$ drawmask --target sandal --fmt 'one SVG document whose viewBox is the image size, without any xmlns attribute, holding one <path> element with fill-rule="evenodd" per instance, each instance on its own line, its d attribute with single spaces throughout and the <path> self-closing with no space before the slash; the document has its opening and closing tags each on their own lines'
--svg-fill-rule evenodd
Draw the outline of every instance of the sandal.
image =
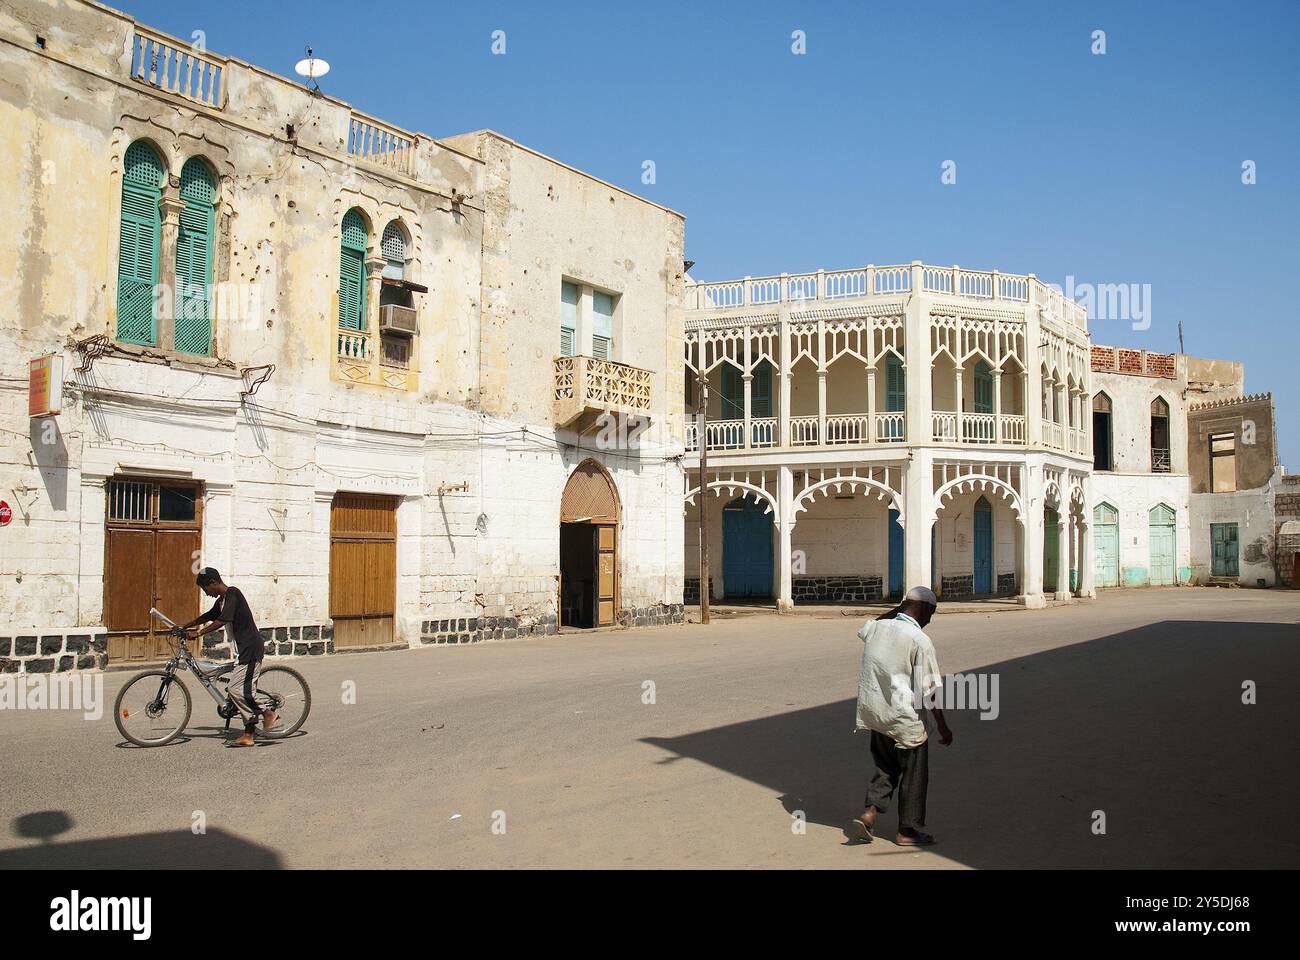
<svg viewBox="0 0 1300 960">
<path fill-rule="evenodd" d="M 863 843 L 870 843 L 874 839 L 874 835 L 870 827 L 860 818 L 854 818 L 850 823 L 848 832 L 851 838 Z"/>
<path fill-rule="evenodd" d="M 934 844 L 936 841 L 933 836 L 920 831 L 917 831 L 910 835 L 900 833 L 896 836 L 895 841 L 896 845 L 903 846 L 926 846 Z"/>
</svg>

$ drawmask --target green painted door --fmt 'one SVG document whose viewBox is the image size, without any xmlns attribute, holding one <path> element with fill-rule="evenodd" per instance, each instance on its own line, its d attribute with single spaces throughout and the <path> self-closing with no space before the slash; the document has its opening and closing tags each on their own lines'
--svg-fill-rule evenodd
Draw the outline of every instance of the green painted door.
<svg viewBox="0 0 1300 960">
<path fill-rule="evenodd" d="M 1212 575 L 1218 577 L 1239 577 L 1239 558 L 1238 525 L 1234 523 L 1223 523 L 1211 525 L 1212 551 Z"/>
<path fill-rule="evenodd" d="M 1119 585 L 1119 546 L 1118 513 L 1115 508 L 1103 503 L 1094 508 L 1094 577 L 1096 587 L 1115 587 Z"/>
<path fill-rule="evenodd" d="M 1175 583 L 1176 545 L 1175 514 L 1171 507 L 1161 504 L 1151 509 L 1149 516 L 1149 582 L 1153 585 L 1171 585 Z"/>
<path fill-rule="evenodd" d="M 1057 512 L 1049 508 L 1044 508 L 1045 533 L 1044 540 L 1043 575 L 1043 592 L 1056 592 L 1060 589 L 1058 585 L 1059 567 L 1059 543 L 1058 516 Z"/>
</svg>

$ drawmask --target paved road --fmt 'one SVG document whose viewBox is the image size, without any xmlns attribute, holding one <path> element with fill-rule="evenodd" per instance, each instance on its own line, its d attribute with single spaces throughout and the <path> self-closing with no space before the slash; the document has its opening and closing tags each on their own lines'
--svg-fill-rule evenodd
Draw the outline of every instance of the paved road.
<svg viewBox="0 0 1300 960">
<path fill-rule="evenodd" d="M 986 671 L 999 677 L 1000 715 L 989 721 L 970 712 L 953 715 L 954 746 L 932 747 L 929 827 L 941 843 L 928 851 L 847 843 L 842 825 L 859 811 L 870 768 L 865 739 L 851 733 L 860 645 L 856 620 L 754 614 L 711 624 L 301 661 L 317 701 L 303 735 L 250 750 L 224 750 L 217 718 L 196 689 L 193 737 L 153 751 L 122 746 L 107 712 L 96 722 L 71 713 L 0 712 L 4 787 L 0 794 L 0 866 L 213 866 L 366 867 L 530 866 L 923 868 L 928 867 L 1133 867 L 1300 866 L 1300 699 L 1300 592 L 1167 589 L 1104 594 L 1098 601 L 1045 611 L 953 614 L 936 618 L 930 629 L 945 672 Z M 110 672 L 104 683 L 108 704 L 129 675 Z M 1257 683 L 1258 704 L 1240 703 L 1244 680 Z M 357 704 L 344 705 L 340 690 L 348 679 L 357 685 Z M 1090 832 L 1096 810 L 1106 813 L 1106 835 Z M 190 832 L 197 810 L 206 814 L 207 834 Z M 645 680 L 655 682 L 655 703 L 642 703 Z M 505 814 L 505 834 L 493 833 L 494 812 Z"/>
</svg>

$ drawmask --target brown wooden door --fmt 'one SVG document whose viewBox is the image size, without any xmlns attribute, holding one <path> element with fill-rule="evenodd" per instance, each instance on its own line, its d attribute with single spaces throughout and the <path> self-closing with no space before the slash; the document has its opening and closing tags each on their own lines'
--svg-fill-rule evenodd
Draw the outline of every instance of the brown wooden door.
<svg viewBox="0 0 1300 960">
<path fill-rule="evenodd" d="M 598 599 L 597 626 L 612 625 L 615 620 L 617 604 L 616 599 L 617 564 L 616 541 L 616 527 L 612 525 L 598 525 L 597 552 Z"/>
<path fill-rule="evenodd" d="M 339 648 L 389 644 L 393 643 L 396 593 L 396 503 L 392 497 L 340 493 L 336 495 L 331 512 L 330 613 L 333 623 L 335 646 Z"/>
<path fill-rule="evenodd" d="M 197 484 L 122 479 L 109 481 L 106 540 L 104 621 L 108 632 L 107 652 L 110 662 L 165 660 L 171 657 L 176 648 L 165 627 L 150 615 L 150 607 L 156 607 L 180 624 L 192 620 L 199 611 L 199 591 L 194 582 L 194 568 L 201 544 L 201 498 Z"/>
</svg>

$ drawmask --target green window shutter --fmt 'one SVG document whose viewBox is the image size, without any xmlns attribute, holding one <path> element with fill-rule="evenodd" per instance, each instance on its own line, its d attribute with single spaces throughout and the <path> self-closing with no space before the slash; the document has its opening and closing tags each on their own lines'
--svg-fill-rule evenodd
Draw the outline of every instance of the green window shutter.
<svg viewBox="0 0 1300 960">
<path fill-rule="evenodd" d="M 158 281 L 159 268 L 158 255 L 161 237 L 161 219 L 159 205 L 164 170 L 160 159 L 147 144 L 137 141 L 128 148 L 124 161 L 119 251 L 116 336 L 119 341 L 151 346 L 156 345 L 156 318 L 154 304 L 154 290 Z"/>
<path fill-rule="evenodd" d="M 743 419 L 744 415 L 743 398 L 743 379 L 738 369 L 728 363 L 722 366 L 721 387 L 721 420 L 734 420 Z"/>
<path fill-rule="evenodd" d="M 755 369 L 754 376 L 751 382 L 751 416 L 758 418 L 764 418 L 772 416 L 771 374 L 773 369 L 768 363 L 763 362 Z"/>
<path fill-rule="evenodd" d="M 890 355 L 886 361 L 886 412 L 903 412 L 906 407 L 906 395 L 905 372 L 902 362 L 896 356 Z"/>
<path fill-rule="evenodd" d="M 600 359 L 612 359 L 613 349 L 613 326 L 614 300 L 612 295 L 597 291 L 593 295 L 593 304 L 592 355 Z"/>
<path fill-rule="evenodd" d="M 192 158 L 182 169 L 180 195 L 186 206 L 181 210 L 177 246 L 177 311 L 175 335 L 175 350 L 183 352 L 210 356 L 212 340 L 211 289 L 215 183 L 202 161 Z"/>
<path fill-rule="evenodd" d="M 974 413 L 993 413 L 993 382 L 990 369 L 983 361 L 976 364 L 974 375 Z"/>
<path fill-rule="evenodd" d="M 340 261 L 339 298 L 339 326 L 344 329 L 361 330 L 365 328 L 366 297 L 364 263 L 368 240 L 368 234 L 365 223 L 359 212 L 354 209 L 346 213 L 342 222 L 342 240 Z"/>
<path fill-rule="evenodd" d="M 576 284 L 564 282 L 562 288 L 560 356 L 573 356 L 577 353 L 576 334 L 579 290 Z"/>
</svg>

